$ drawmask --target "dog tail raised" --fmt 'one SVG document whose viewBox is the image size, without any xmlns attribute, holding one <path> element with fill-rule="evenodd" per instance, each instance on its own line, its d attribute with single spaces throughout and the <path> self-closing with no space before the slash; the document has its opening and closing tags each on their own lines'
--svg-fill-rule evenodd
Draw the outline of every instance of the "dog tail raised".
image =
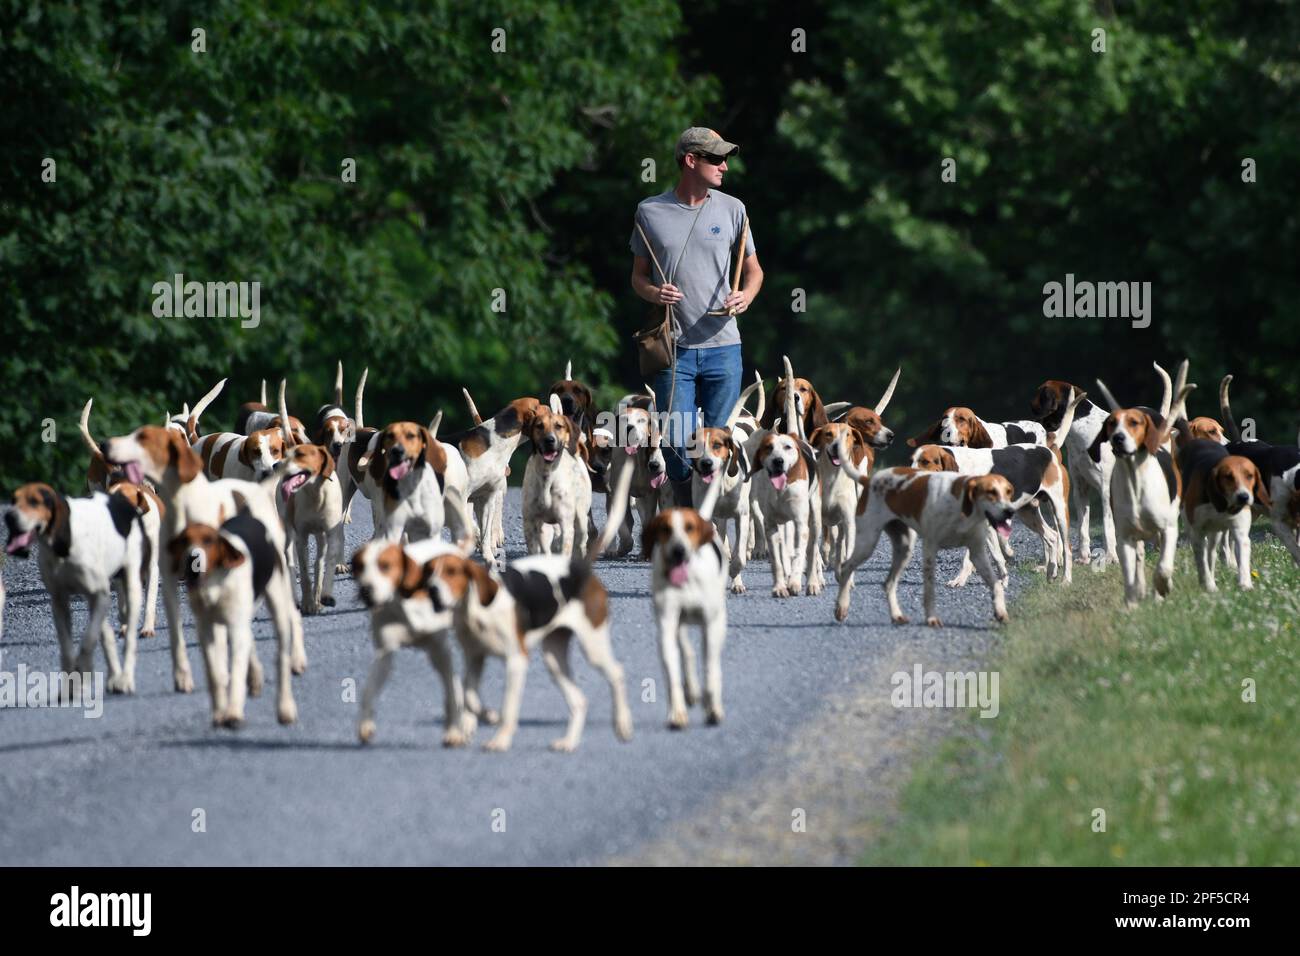
<svg viewBox="0 0 1300 956">
<path fill-rule="evenodd" d="M 220 394 L 228 379 L 222 379 L 205 395 L 201 399 L 187 417 L 186 429 L 187 437 L 191 444 L 197 443 L 199 437 L 197 429 L 199 420 L 203 413 Z"/>
<path fill-rule="evenodd" d="M 1241 442 L 1241 432 L 1231 412 L 1229 401 L 1229 388 L 1234 375 L 1228 374 L 1222 379 L 1219 390 L 1219 405 L 1224 424 L 1234 442 Z"/>
<path fill-rule="evenodd" d="M 1064 437 L 1068 436 L 1078 405 L 1087 398 L 1087 392 L 1076 391 L 1072 387 L 1066 409 L 1060 423 L 1055 430 L 1047 435 L 1048 447 L 1052 449 L 1059 460 Z"/>
<path fill-rule="evenodd" d="M 620 528 L 627 511 L 630 497 L 630 487 L 635 469 L 630 466 L 620 469 L 606 518 L 606 522 L 596 543 L 587 550 L 583 562 L 587 565 L 593 564 L 612 543 Z"/>
<path fill-rule="evenodd" d="M 79 430 L 83 439 L 93 456 L 102 460 L 103 456 L 101 448 L 94 440 L 89 430 L 89 416 L 93 403 L 93 399 L 88 399 L 81 413 L 79 424 Z"/>
<path fill-rule="evenodd" d="M 482 418 L 467 388 L 462 387 L 462 392 L 470 415 L 475 426 L 482 425 Z"/>
<path fill-rule="evenodd" d="M 362 410 L 364 390 L 368 374 L 368 367 L 365 368 L 359 380 L 354 399 L 354 420 L 356 429 L 361 430 L 364 426 Z"/>
</svg>

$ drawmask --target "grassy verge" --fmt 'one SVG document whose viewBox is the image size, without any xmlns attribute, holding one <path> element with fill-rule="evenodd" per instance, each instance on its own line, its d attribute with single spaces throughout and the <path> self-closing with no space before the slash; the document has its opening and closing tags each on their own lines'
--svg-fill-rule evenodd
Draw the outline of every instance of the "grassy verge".
<svg viewBox="0 0 1300 956">
<path fill-rule="evenodd" d="M 903 795 L 902 820 L 865 857 L 868 864 L 973 865 L 1045 865 L 1300 864 L 1300 573 L 1272 536 L 1254 547 L 1255 591 L 1240 592 L 1233 574 L 1220 567 L 1218 595 L 1200 591 L 1187 549 L 1180 547 L 1173 596 L 1125 614 L 1117 568 L 1099 574 L 1077 564 L 1070 588 L 1041 582 L 1014 607 L 994 668 L 1000 672 L 1001 715 L 991 720 L 972 719 L 972 727 L 919 767 Z M 1093 832 L 1096 808 L 1105 810 L 1105 832 Z M 1243 701 L 1246 679 L 1254 680 L 1255 703 Z"/>
</svg>

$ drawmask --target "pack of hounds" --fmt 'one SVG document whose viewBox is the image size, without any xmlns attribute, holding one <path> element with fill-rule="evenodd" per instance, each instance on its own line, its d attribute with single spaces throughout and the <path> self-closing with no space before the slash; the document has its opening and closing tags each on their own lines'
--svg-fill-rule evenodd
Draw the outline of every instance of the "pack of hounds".
<svg viewBox="0 0 1300 956">
<path fill-rule="evenodd" d="M 187 593 L 204 660 L 213 724 L 238 727 L 265 679 L 253 640 L 253 614 L 264 601 L 277 636 L 277 715 L 282 724 L 298 719 L 291 679 L 308 665 L 301 617 L 334 605 L 334 576 L 350 573 L 369 612 L 374 656 L 360 704 L 358 735 L 363 744 L 375 737 L 375 704 L 399 648 L 423 649 L 443 684 L 445 746 L 467 745 L 481 722 L 496 727 L 485 749 L 508 750 L 518 725 L 529 657 L 538 649 L 569 710 L 569 725 L 552 747 L 567 752 L 579 746 L 588 704 L 571 673 L 569 648 L 573 640 L 612 689 L 614 732 L 623 741 L 633 734 L 622 669 L 613 653 L 608 595 L 593 567 L 600 556 L 638 554 L 650 563 L 650 586 L 673 729 L 688 726 L 688 708 L 699 702 L 710 725 L 723 721 L 722 663 L 729 595 L 745 594 L 744 568 L 754 556 L 770 558 L 774 598 L 821 593 L 828 566 L 839 585 L 834 617 L 847 619 L 856 570 L 888 535 L 893 555 L 883 589 L 891 621 L 906 623 L 896 586 L 921 538 L 926 624 L 936 627 L 936 556 L 941 549 L 964 549 L 963 569 L 948 585 L 961 588 L 975 570 L 990 589 L 995 619 L 1008 620 L 1004 596 L 1012 521 L 1019 520 L 1041 539 L 1046 577 L 1071 582 L 1070 503 L 1076 514 L 1079 562 L 1120 565 L 1127 606 L 1146 596 L 1145 550 L 1155 545 L 1155 595 L 1170 593 L 1181 513 L 1203 589 L 1214 591 L 1217 560 L 1235 569 L 1240 588 L 1252 588 L 1250 523 L 1260 516 L 1300 565 L 1300 448 L 1243 439 L 1229 409 L 1229 375 L 1220 384 L 1220 420 L 1187 416 L 1187 362 L 1172 379 L 1157 363 L 1164 394 L 1158 408 L 1121 405 L 1098 379 L 1109 412 L 1068 381 L 1046 380 L 1032 396 L 1030 420 L 994 422 L 954 405 L 914 439 L 910 466 L 875 469 L 875 456 L 895 439 L 884 418 L 900 376 L 897 371 L 875 406 L 823 402 L 811 381 L 794 376 L 788 357 L 770 395 L 757 374 L 722 425 L 699 428 L 688 440 L 693 507 L 674 507 L 664 459 L 666 423 L 649 390 L 624 396 L 613 412 L 598 413 L 590 389 L 567 372 L 540 398 L 519 397 L 485 420 L 465 391 L 472 428 L 439 438 L 439 422 L 396 421 L 376 430 L 363 424 L 364 372 L 349 416 L 343 407 L 343 368 L 338 366 L 333 397 L 307 426 L 288 412 L 283 381 L 275 409 L 265 399 L 240 406 L 234 432 L 200 433 L 200 417 L 225 386 L 223 379 L 191 409 L 97 444 L 91 434 L 87 401 L 80 428 L 90 452 L 89 497 L 66 497 L 44 482 L 19 487 L 5 516 L 8 554 L 26 559 L 33 550 L 50 599 L 64 673 L 87 673 L 102 645 L 112 692 L 134 693 L 138 636 L 152 637 L 159 589 L 167 618 L 175 691 L 194 690 L 179 601 Z M 522 485 L 522 524 L 528 555 L 506 562 L 504 528 L 508 462 L 521 445 L 530 449 Z M 375 535 L 344 562 L 344 531 L 358 492 L 370 505 Z M 506 685 L 499 712 L 483 704 L 478 687 L 488 657 L 504 660 Z M 70 600 L 78 594 L 88 599 L 88 624 L 79 646 L 74 640 Z M 1100 498 L 1103 546 L 1093 558 L 1090 498 Z M 593 494 L 605 493 L 607 522 L 598 532 L 590 513 Z M 703 688 L 690 626 L 702 631 Z M 108 624 L 115 592 L 121 625 Z"/>
</svg>

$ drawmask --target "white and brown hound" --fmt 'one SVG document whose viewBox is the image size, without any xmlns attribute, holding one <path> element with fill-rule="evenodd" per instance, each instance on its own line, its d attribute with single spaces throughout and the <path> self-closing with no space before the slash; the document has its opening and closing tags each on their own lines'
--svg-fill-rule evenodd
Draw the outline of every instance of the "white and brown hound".
<svg viewBox="0 0 1300 956">
<path fill-rule="evenodd" d="M 290 546 L 295 554 L 300 586 L 300 608 L 303 615 L 317 615 L 323 606 L 334 607 L 333 585 L 336 568 L 343 558 L 344 542 L 342 492 L 334 461 L 326 447 L 318 444 L 297 444 L 289 448 L 279 468 L 279 505 Z M 310 542 L 315 542 L 316 558 L 314 563 L 308 563 Z M 291 440 L 286 425 L 280 424 L 286 443 Z M 284 384 L 282 380 L 279 404 L 284 408 Z M 289 417 L 282 413 L 279 420 L 284 423 Z"/>
<path fill-rule="evenodd" d="M 230 478 L 246 481 L 258 481 L 270 474 L 283 458 L 288 443 L 278 425 L 244 435 L 228 432 L 213 433 L 202 437 L 193 447 L 202 460 L 205 474 L 212 479 Z"/>
<path fill-rule="evenodd" d="M 823 588 L 820 542 L 821 532 L 821 502 L 817 481 L 814 451 L 800 435 L 770 432 L 762 438 L 754 455 L 751 472 L 757 501 L 763 516 L 773 574 L 773 597 L 786 597 L 799 594 L 803 588 L 803 577 L 807 574 L 807 594 L 816 596 Z M 785 421 L 801 422 L 795 407 L 796 401 L 793 390 L 784 393 L 786 401 Z M 786 357 L 787 380 L 796 381 Z"/>
<path fill-rule="evenodd" d="M 1216 592 L 1215 566 L 1219 542 L 1225 535 L 1230 538 L 1237 571 L 1239 588 L 1252 590 L 1250 529 L 1255 505 L 1266 511 L 1271 503 L 1259 470 L 1250 459 L 1229 453 L 1222 444 L 1211 439 L 1191 439 L 1184 442 L 1178 454 L 1179 468 L 1184 480 L 1183 507 L 1201 585 L 1208 592 Z"/>
<path fill-rule="evenodd" d="M 760 417 L 765 403 L 761 377 L 756 373 L 756 381 L 745 389 L 738 398 L 723 426 L 699 428 L 687 445 L 688 457 L 692 458 L 692 499 L 701 510 L 706 497 L 716 489 L 716 504 L 709 512 L 727 565 L 731 593 L 741 594 L 747 591 L 741 575 L 751 552 L 750 534 L 754 532 L 751 511 L 751 464 L 746 449 L 746 443 L 758 428 L 753 416 L 742 422 L 745 404 L 751 394 L 758 393 Z M 728 533 L 728 522 L 734 522 L 734 532 Z"/>
<path fill-rule="evenodd" d="M 1098 384 L 1112 411 L 1103 428 L 1103 440 L 1110 443 L 1116 462 L 1111 478 L 1111 498 L 1116 528 L 1119 561 L 1124 580 L 1126 607 L 1135 607 L 1146 596 L 1145 542 L 1156 541 L 1160 554 L 1154 578 L 1155 593 L 1162 598 L 1171 592 L 1182 485 L 1177 463 L 1167 447 L 1172 425 L 1182 413 L 1187 396 L 1195 385 L 1181 387 L 1173 410 L 1159 425 L 1145 409 L 1120 407 L 1102 381 Z M 1186 371 L 1180 371 L 1180 383 Z"/>
<path fill-rule="evenodd" d="M 334 403 L 321 406 L 317 411 L 314 443 L 325 448 L 337 466 L 342 459 L 344 451 L 356 438 L 356 423 L 342 407 L 343 401 L 343 366 L 340 360 L 337 365 L 334 392 Z M 279 417 L 283 420 L 287 418 L 287 411 L 283 406 Z M 346 469 L 340 469 L 341 474 Z"/>
<path fill-rule="evenodd" d="M 882 532 L 889 535 L 892 547 L 891 566 L 884 585 L 891 620 L 898 625 L 909 622 L 897 600 L 897 582 L 910 560 L 918 533 L 922 540 L 924 560 L 924 607 L 928 626 L 942 627 L 935 608 L 935 576 L 938 550 L 957 547 L 968 549 L 980 574 L 992 592 L 994 616 L 999 622 L 1008 620 L 1003 583 L 995 571 L 985 544 L 990 527 L 1004 539 L 1010 536 L 1014 512 L 1024 501 L 1017 501 L 1010 481 L 999 475 L 970 476 L 944 472 L 928 472 L 906 467 L 888 468 L 869 477 L 859 473 L 848 458 L 842 458 L 841 467 L 864 491 L 859 507 L 856 547 L 838 576 L 839 590 L 834 616 L 841 622 L 847 619 L 855 569 L 872 556 Z"/>
<path fill-rule="evenodd" d="M 652 597 L 658 631 L 660 655 L 669 689 L 669 728 L 684 729 L 689 723 L 687 708 L 701 699 L 695 652 L 687 633 L 688 625 L 698 625 L 702 632 L 702 647 L 705 660 L 705 683 L 702 701 L 709 725 L 721 724 L 724 714 L 722 699 L 722 651 L 726 635 L 726 583 L 731 574 L 714 525 L 714 508 L 724 490 L 721 481 L 711 483 L 698 511 L 692 508 L 673 508 L 661 512 L 643 528 L 643 551 L 650 556 Z"/>
<path fill-rule="evenodd" d="M 134 693 L 137 628 L 139 621 L 142 573 L 152 557 L 136 508 L 123 495 L 97 492 L 90 498 L 66 498 L 45 483 L 27 483 L 17 489 L 4 519 L 9 533 L 5 553 L 25 558 L 37 544 L 37 561 L 44 586 L 49 593 L 63 673 L 92 673 L 94 652 L 101 639 L 108 668 L 108 688 L 115 692 Z M 75 595 L 86 596 L 90 607 L 87 626 L 79 648 L 73 640 L 71 598 Z M 120 617 L 126 629 L 125 662 L 119 662 L 115 635 L 107 620 L 114 589 L 118 592 Z"/>
<path fill-rule="evenodd" d="M 529 656 L 540 645 L 547 668 L 568 704 L 570 719 L 564 736 L 550 744 L 555 751 L 570 752 L 577 748 L 585 723 L 587 700 L 573 679 L 569 664 L 569 641 L 575 637 L 591 665 L 603 674 L 611 689 L 614 732 L 620 740 L 630 740 L 633 723 L 627 701 L 623 669 L 612 654 L 608 594 L 593 570 L 591 561 L 604 551 L 620 526 L 627 503 L 632 474 L 625 468 L 618 477 L 612 508 L 603 531 L 585 557 L 535 553 L 512 563 L 499 576 L 465 556 L 453 555 L 434 558 L 428 585 L 435 609 L 452 608 L 455 630 L 466 659 L 465 706 L 480 717 L 489 717 L 478 696 L 478 685 L 486 655 L 505 658 L 506 683 L 498 731 L 484 748 L 493 751 L 509 750 L 517 729 Z"/>
<path fill-rule="evenodd" d="M 122 478 L 109 486 L 108 494 L 120 494 L 129 501 L 139 514 L 146 541 L 149 558 L 146 562 L 144 588 L 144 618 L 139 633 L 140 638 L 152 638 L 156 632 L 156 608 L 159 591 L 161 567 L 164 559 L 161 548 L 161 531 L 166 508 L 157 494 L 147 483 L 135 485 Z M 125 637 L 126 627 L 124 622 L 119 628 Z"/>
<path fill-rule="evenodd" d="M 284 562 L 285 539 L 271 485 L 232 480 L 211 481 L 203 474 L 202 462 L 181 433 L 171 428 L 144 426 L 127 435 L 111 438 L 103 445 L 106 461 L 121 466 L 134 485 L 148 478 L 166 504 L 162 540 L 170 544 L 190 524 L 203 524 L 215 529 L 234 516 L 243 503 L 266 528 L 280 561 Z M 307 665 L 301 618 L 293 603 L 291 590 L 269 589 L 267 597 L 277 632 L 280 668 L 279 720 L 284 723 L 295 722 L 297 714 L 289 685 L 290 673 L 302 673 Z M 163 561 L 162 588 L 169 629 L 175 690 L 190 693 L 194 684 L 185 648 L 178 592 L 179 578 L 170 561 Z M 224 640 L 224 625 L 215 625 L 215 637 Z"/>
<path fill-rule="evenodd" d="M 282 551 L 275 542 L 274 530 L 247 510 L 241 510 L 217 528 L 199 523 L 187 525 L 168 545 L 171 569 L 185 582 L 204 657 L 213 726 L 238 727 L 244 723 L 246 696 L 259 696 L 263 683 L 263 671 L 257 656 L 252 630 L 255 608 L 265 596 L 278 632 L 291 631 L 292 589 Z M 292 723 L 297 714 L 290 687 L 288 654 L 282 641 L 279 668 L 278 718 L 281 723 Z M 242 509 L 245 502 L 238 490 L 233 496 Z M 270 519 L 278 526 L 278 516 Z"/>
<path fill-rule="evenodd" d="M 1221 413 L 1233 440 L 1225 447 L 1230 454 L 1248 458 L 1260 472 L 1270 502 L 1266 509 L 1270 529 L 1288 550 L 1296 564 L 1300 567 L 1300 448 L 1295 445 L 1273 445 L 1260 441 L 1243 441 L 1240 430 L 1232 416 L 1228 396 L 1232 376 L 1228 375 L 1222 380 L 1220 388 L 1220 403 Z M 1296 441 L 1300 445 L 1300 433 Z"/>
<path fill-rule="evenodd" d="M 1022 420 L 997 423 L 982 420 L 968 407 L 954 406 L 946 409 L 937 422 L 920 435 L 908 439 L 908 446 L 915 447 L 925 444 L 935 444 L 977 448 L 1002 448 L 1010 444 L 1046 444 L 1046 430 L 1038 421 Z"/>
<path fill-rule="evenodd" d="M 632 468 L 633 474 L 630 495 L 642 529 L 648 526 L 659 506 L 659 489 L 667 482 L 667 468 L 662 449 L 662 438 L 658 425 L 653 393 L 648 387 L 645 394 L 629 394 L 620 399 L 611 432 L 606 440 L 599 427 L 592 432 L 596 448 L 607 443 L 610 452 L 609 477 L 607 483 L 611 488 L 606 497 L 606 511 L 612 506 L 612 489 L 622 468 Z M 633 506 L 626 509 L 616 543 L 611 546 L 611 554 L 622 557 L 630 553 L 634 546 Z"/>
<path fill-rule="evenodd" d="M 459 448 L 467 469 L 467 499 L 473 510 L 478 534 L 478 545 L 485 562 L 499 571 L 505 565 L 503 519 L 510 459 L 526 436 L 540 403 L 536 398 L 527 397 L 514 400 L 487 420 L 480 419 L 468 391 L 462 390 L 476 424 L 473 428 L 444 437 L 443 441 Z"/>
<path fill-rule="evenodd" d="M 589 514 L 593 488 L 588 470 L 578 455 L 579 429 L 563 412 L 561 400 L 553 393 L 549 406 L 539 406 L 527 432 L 533 447 L 526 466 L 522 491 L 522 506 L 525 541 L 530 556 L 551 552 L 553 526 L 558 526 L 559 553 L 566 557 L 585 554 L 589 545 Z"/>
<path fill-rule="evenodd" d="M 375 652 L 362 696 L 357 734 L 362 744 L 371 742 L 376 731 L 375 704 L 390 674 L 396 650 L 406 647 L 424 650 L 442 681 L 444 693 L 444 746 L 455 747 L 469 743 L 478 723 L 474 714 L 465 709 L 461 680 L 454 670 L 451 652 L 452 613 L 446 606 L 435 609 L 428 584 L 435 557 L 463 554 L 456 546 L 437 539 L 427 539 L 404 546 L 389 541 L 372 541 L 362 546 L 352 557 L 352 571 L 361 601 L 370 609 L 371 631 Z M 495 722 L 497 716 L 491 711 L 485 713 L 485 722 Z"/>
</svg>

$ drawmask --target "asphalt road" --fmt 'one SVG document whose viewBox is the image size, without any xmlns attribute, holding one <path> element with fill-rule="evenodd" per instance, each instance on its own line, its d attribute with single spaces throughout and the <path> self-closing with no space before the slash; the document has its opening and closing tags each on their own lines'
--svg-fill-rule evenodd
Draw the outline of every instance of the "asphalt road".
<svg viewBox="0 0 1300 956">
<path fill-rule="evenodd" d="M 721 800 L 733 800 L 755 781 L 786 770 L 800 733 L 820 727 L 830 701 L 848 695 L 888 696 L 880 671 L 890 661 L 917 661 L 930 668 L 990 645 L 991 606 L 987 589 L 976 580 L 961 592 L 939 587 L 939 611 L 946 629 L 890 626 L 879 585 L 889 562 L 887 540 L 860 571 L 848 623 L 833 622 L 834 586 L 819 596 L 773 600 L 767 562 L 757 562 L 745 571 L 749 594 L 729 597 L 730 629 L 724 655 L 725 725 L 708 728 L 698 707 L 686 732 L 669 732 L 645 563 L 608 559 L 598 571 L 611 593 L 616 654 L 625 667 L 636 732 L 630 743 L 618 743 L 611 729 L 608 688 L 574 649 L 575 672 L 590 702 L 585 735 L 577 754 L 553 754 L 547 744 L 563 730 L 566 708 L 539 659 L 532 661 L 514 748 L 505 755 L 483 753 L 484 727 L 468 749 L 441 748 L 441 688 L 422 653 L 402 653 L 378 706 L 378 737 L 365 748 L 355 738 L 357 703 L 344 700 L 348 678 L 362 686 L 372 656 L 366 614 L 346 576 L 336 585 L 337 606 L 306 622 L 309 669 L 293 683 L 301 720 L 293 727 L 278 726 L 273 708 L 274 636 L 264 611 L 259 611 L 255 635 L 268 678 L 267 693 L 249 703 L 247 724 L 239 731 L 210 729 L 201 655 L 188 629 L 190 662 L 200 691 L 188 696 L 172 692 L 164 615 L 159 611 L 159 636 L 141 643 L 136 696 L 108 698 L 99 720 L 69 709 L 0 709 L 0 863 L 80 865 L 581 864 L 628 858 Z M 34 561 L 10 560 L 3 567 L 8 594 L 0 671 L 51 670 L 58 660 L 49 605 Z M 904 578 L 899 597 L 914 621 L 922 617 L 919 553 Z M 510 555 L 522 554 L 517 491 L 512 489 L 506 518 Z M 348 553 L 370 536 L 369 508 L 357 507 L 348 530 Z M 489 662 L 484 699 L 499 706 L 503 673 L 499 662 Z M 841 742 L 866 757 L 889 742 L 867 734 Z M 1018 562 L 1041 554 L 1017 527 Z M 705 841 L 692 851 L 690 862 L 709 863 L 716 848 Z M 941 557 L 940 574 L 952 576 L 961 555 L 952 550 Z M 646 680 L 653 681 L 658 700 L 646 702 Z M 77 604 L 74 627 L 85 621 L 85 605 Z M 1026 576 L 1019 570 L 1012 577 L 1012 595 Z"/>
</svg>

